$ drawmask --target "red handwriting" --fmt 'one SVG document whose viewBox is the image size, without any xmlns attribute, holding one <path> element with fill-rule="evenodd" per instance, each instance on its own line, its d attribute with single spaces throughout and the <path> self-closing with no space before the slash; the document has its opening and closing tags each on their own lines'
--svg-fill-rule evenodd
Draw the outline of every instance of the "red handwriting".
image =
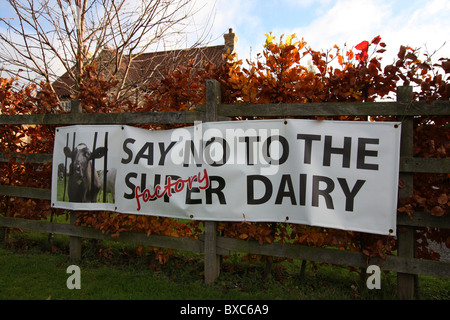
<svg viewBox="0 0 450 320">
<path fill-rule="evenodd" d="M 202 177 L 202 172 L 184 179 L 180 178 L 174 181 L 173 182 L 170 176 L 167 177 L 166 185 L 162 186 L 160 185 L 156 185 L 153 193 L 148 189 L 144 189 L 141 193 L 140 187 L 136 186 L 135 190 L 137 205 L 137 211 L 140 211 L 141 207 L 141 200 L 147 202 L 156 198 L 160 198 L 166 195 L 170 197 L 175 193 L 181 192 L 186 186 L 190 190 L 191 190 L 195 181 L 197 181 L 199 184 L 198 188 L 202 190 L 209 188 L 210 182 L 208 174 L 206 169 L 204 169 Z"/>
</svg>

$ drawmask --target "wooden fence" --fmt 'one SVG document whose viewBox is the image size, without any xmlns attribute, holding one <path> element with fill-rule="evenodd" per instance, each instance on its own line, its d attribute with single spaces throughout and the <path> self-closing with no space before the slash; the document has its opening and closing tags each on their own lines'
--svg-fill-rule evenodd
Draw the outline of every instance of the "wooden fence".
<svg viewBox="0 0 450 320">
<path fill-rule="evenodd" d="M 351 103 L 330 103 L 243 105 L 222 105 L 220 84 L 214 80 L 207 80 L 206 105 L 197 107 L 196 111 L 179 112 L 135 113 L 83 114 L 78 105 L 74 105 L 71 114 L 0 115 L 0 125 L 17 124 L 50 124 L 54 125 L 85 124 L 188 124 L 197 121 L 218 121 L 238 116 L 249 117 L 340 116 L 367 116 L 386 115 L 395 116 L 402 121 L 400 171 L 400 177 L 405 183 L 405 188 L 399 189 L 399 198 L 406 198 L 413 193 L 413 172 L 450 173 L 450 159 L 413 158 L 413 117 L 418 115 L 437 116 L 450 116 L 450 101 L 438 101 L 431 104 L 412 101 L 412 87 L 397 87 L 397 102 Z M 217 222 L 205 222 L 205 232 L 198 239 L 182 238 L 124 232 L 115 240 L 157 247 L 204 253 L 204 266 L 205 282 L 211 284 L 218 278 L 220 270 L 220 256 L 238 252 L 311 261 L 363 268 L 367 267 L 366 256 L 360 252 L 338 250 L 331 248 L 319 248 L 283 243 L 260 244 L 255 241 L 250 241 L 221 237 L 217 234 Z M 397 225 L 407 231 L 397 233 L 398 241 L 398 249 L 397 256 L 387 256 L 385 260 L 370 261 L 384 270 L 397 272 L 398 299 L 414 299 L 416 290 L 415 285 L 418 275 L 426 275 L 435 277 L 450 278 L 450 263 L 445 262 L 415 259 L 414 228 L 423 227 L 450 228 L 450 215 L 436 217 L 426 212 L 416 212 L 412 221 L 406 214 L 398 213 Z M 71 224 L 52 223 L 44 221 L 37 221 L 0 216 L 0 228 L 17 228 L 70 236 L 70 256 L 75 259 L 81 259 L 81 238 L 110 239 L 110 236 L 90 227 L 73 226 L 75 214 L 71 213 Z M 0 195 L 50 200 L 50 190 L 0 185 Z M 37 163 L 52 162 L 52 154 L 30 154 L 25 157 L 18 157 L 17 161 Z M 0 161 L 5 162 L 9 159 L 4 153 L 0 153 Z"/>
</svg>

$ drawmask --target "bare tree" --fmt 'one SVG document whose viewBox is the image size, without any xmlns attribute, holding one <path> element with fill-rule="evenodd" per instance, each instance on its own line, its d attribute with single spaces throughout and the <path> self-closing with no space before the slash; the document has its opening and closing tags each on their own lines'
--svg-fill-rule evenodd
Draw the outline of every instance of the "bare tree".
<svg viewBox="0 0 450 320">
<path fill-rule="evenodd" d="M 0 67 L 11 76 L 17 76 L 27 81 L 38 82 L 43 80 L 51 84 L 61 75 L 65 73 L 71 80 L 71 89 L 76 97 L 78 93 L 86 66 L 98 59 L 102 59 L 102 72 L 108 70 L 108 76 L 117 76 L 120 81 L 117 97 L 127 90 L 126 79 L 132 65 L 145 52 L 164 49 L 180 39 L 184 39 L 185 34 L 192 31 L 192 20 L 201 9 L 193 0 L 6 0 L 11 10 L 9 17 L 0 17 Z M 195 45 L 205 40 L 208 32 L 201 35 Z M 203 26 L 201 30 L 207 30 L 210 26 Z"/>
</svg>

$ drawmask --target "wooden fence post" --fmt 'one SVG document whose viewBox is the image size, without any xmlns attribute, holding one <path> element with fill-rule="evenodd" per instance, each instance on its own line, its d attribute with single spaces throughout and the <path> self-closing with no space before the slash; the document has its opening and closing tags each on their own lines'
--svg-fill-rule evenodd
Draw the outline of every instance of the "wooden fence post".
<svg viewBox="0 0 450 320">
<path fill-rule="evenodd" d="M 82 237 L 70 236 L 70 241 L 69 245 L 70 253 L 70 258 L 74 260 L 81 260 L 82 249 Z M 76 220 L 76 212 L 74 211 L 70 211 L 70 224 L 73 226 Z"/>
<path fill-rule="evenodd" d="M 415 258 L 415 228 L 408 226 L 397 230 L 398 252 L 398 257 L 411 258 Z M 401 119 L 402 123 L 400 154 L 401 157 L 413 157 L 413 116 L 409 116 Z M 409 299 L 414 299 L 415 289 L 415 281 L 416 277 L 413 275 L 404 273 L 397 273 L 397 288 L 398 298 L 404 300 Z M 413 194 L 413 173 L 400 173 L 400 178 L 404 183 L 404 188 L 399 190 L 399 199 L 404 200 Z M 411 86 L 402 86 L 397 88 L 397 101 L 404 103 L 411 103 L 413 98 Z"/>
<path fill-rule="evenodd" d="M 217 253 L 217 222 L 213 221 L 205 221 L 204 256 L 204 279 L 206 284 L 211 284 L 215 282 L 220 273 L 220 257 Z M 205 122 L 218 121 L 218 107 L 221 102 L 221 90 L 220 83 L 216 80 L 206 80 L 206 99 Z"/>
<path fill-rule="evenodd" d="M 70 243 L 69 247 L 70 251 L 70 258 L 76 260 L 81 260 L 82 244 L 82 238 L 78 237 L 72 236 L 70 238 Z M 81 103 L 77 100 L 72 100 L 71 103 L 71 113 L 80 113 L 82 112 L 82 108 Z M 70 222 L 73 226 L 76 220 L 76 212 L 74 211 L 70 211 Z"/>
</svg>

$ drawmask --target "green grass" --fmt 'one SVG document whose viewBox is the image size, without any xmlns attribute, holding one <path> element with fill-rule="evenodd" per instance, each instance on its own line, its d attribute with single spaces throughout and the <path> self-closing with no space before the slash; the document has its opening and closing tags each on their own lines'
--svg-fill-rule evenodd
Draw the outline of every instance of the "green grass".
<svg viewBox="0 0 450 320">
<path fill-rule="evenodd" d="M 162 265 L 156 260 L 153 250 L 145 249 L 137 256 L 137 246 L 121 244 L 113 242 L 98 242 L 91 240 L 83 240 L 83 259 L 79 262 L 71 261 L 68 254 L 68 237 L 56 235 L 51 245 L 47 240 L 47 235 L 30 232 L 11 235 L 7 243 L 0 246 L 0 300 L 188 300 L 358 300 L 387 300 L 396 299 L 396 275 L 392 273 L 383 274 L 380 291 L 367 289 L 359 274 L 340 267 L 307 264 L 304 277 L 300 277 L 301 261 L 273 263 L 268 274 L 264 276 L 267 266 L 265 262 L 242 262 L 242 255 L 234 254 L 223 261 L 221 275 L 213 286 L 203 284 L 203 257 L 199 254 L 180 252 L 173 253 L 166 264 Z M 450 280 L 425 277 L 420 277 L 420 299 L 429 300 L 450 300 Z M 81 289 L 68 290 L 66 280 L 71 275 L 65 272 L 70 264 L 77 264 L 81 270 Z"/>
</svg>

